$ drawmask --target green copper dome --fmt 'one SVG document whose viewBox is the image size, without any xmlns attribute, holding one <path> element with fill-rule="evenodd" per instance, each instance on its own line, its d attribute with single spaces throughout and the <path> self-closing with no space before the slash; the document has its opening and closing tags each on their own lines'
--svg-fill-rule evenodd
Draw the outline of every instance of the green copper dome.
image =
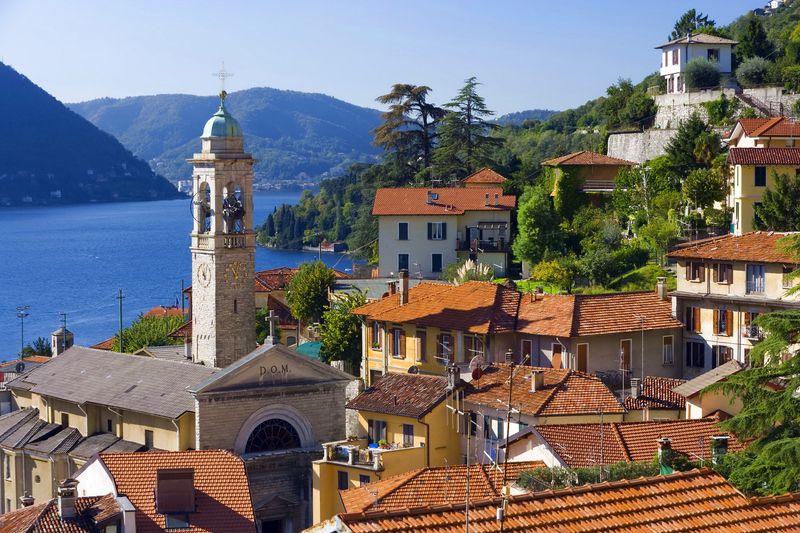
<svg viewBox="0 0 800 533">
<path fill-rule="evenodd" d="M 222 94 L 219 110 L 206 122 L 202 136 L 203 138 L 214 137 L 242 137 L 242 130 L 237 120 L 229 114 L 224 105 L 224 97 Z"/>
</svg>

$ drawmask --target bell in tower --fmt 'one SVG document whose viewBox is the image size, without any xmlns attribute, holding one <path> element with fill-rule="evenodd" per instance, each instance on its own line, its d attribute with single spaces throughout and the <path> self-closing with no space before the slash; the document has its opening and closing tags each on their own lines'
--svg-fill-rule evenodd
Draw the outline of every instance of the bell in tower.
<svg viewBox="0 0 800 533">
<path fill-rule="evenodd" d="M 244 149 L 241 127 L 225 107 L 226 94 L 224 90 L 220 94 L 219 110 L 206 122 L 201 139 L 201 152 L 195 154 L 189 162 L 193 165 L 193 227 L 191 237 L 192 269 L 192 356 L 194 362 L 221 368 L 228 366 L 256 348 L 254 275 L 255 237 L 253 229 L 253 165 L 255 161 Z"/>
</svg>

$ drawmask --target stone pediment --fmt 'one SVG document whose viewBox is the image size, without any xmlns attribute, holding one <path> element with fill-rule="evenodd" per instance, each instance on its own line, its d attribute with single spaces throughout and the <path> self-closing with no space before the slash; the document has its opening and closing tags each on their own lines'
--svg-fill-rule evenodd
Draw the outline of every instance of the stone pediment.
<svg viewBox="0 0 800 533">
<path fill-rule="evenodd" d="M 200 394 L 238 390 L 256 389 L 268 387 L 282 387 L 296 385 L 318 384 L 353 380 L 355 378 L 326 364 L 308 357 L 282 345 L 260 347 L 238 361 L 216 373 L 207 380 L 191 388 L 190 392 Z"/>
</svg>

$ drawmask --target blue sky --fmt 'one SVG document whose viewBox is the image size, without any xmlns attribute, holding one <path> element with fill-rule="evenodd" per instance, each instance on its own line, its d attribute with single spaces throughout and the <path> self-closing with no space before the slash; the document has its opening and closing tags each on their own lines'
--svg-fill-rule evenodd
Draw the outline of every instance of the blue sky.
<svg viewBox="0 0 800 533">
<path fill-rule="evenodd" d="M 330 0 L 239 1 L 137 0 L 122 1 L 54 0 L 0 0 L 0 58 L 63 101 L 72 102 L 107 96 L 116 97 L 164 93 L 214 94 L 220 83 L 211 76 L 223 61 L 234 75 L 227 84 L 230 91 L 257 86 L 325 93 L 362 106 L 379 107 L 373 99 L 397 82 L 430 85 L 435 103 L 446 103 L 468 76 L 477 75 L 489 107 L 501 113 L 533 108 L 567 109 L 599 95 L 620 76 L 638 80 L 659 67 L 659 54 L 652 48 L 665 40 L 678 16 L 692 6 L 724 25 L 764 1 L 723 0 L 689 2 L 674 0 L 585 0 L 535 1 L 405 0 L 401 2 Z"/>
</svg>

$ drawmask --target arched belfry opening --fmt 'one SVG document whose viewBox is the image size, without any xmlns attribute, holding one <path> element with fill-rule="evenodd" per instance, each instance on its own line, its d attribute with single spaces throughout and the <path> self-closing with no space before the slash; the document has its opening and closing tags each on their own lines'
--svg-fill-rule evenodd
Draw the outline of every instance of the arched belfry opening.
<svg viewBox="0 0 800 533">
<path fill-rule="evenodd" d="M 224 194 L 223 205 L 224 231 L 227 234 L 239 234 L 244 232 L 244 225 L 245 207 L 243 191 L 240 185 L 232 182 L 226 185 Z"/>
</svg>

